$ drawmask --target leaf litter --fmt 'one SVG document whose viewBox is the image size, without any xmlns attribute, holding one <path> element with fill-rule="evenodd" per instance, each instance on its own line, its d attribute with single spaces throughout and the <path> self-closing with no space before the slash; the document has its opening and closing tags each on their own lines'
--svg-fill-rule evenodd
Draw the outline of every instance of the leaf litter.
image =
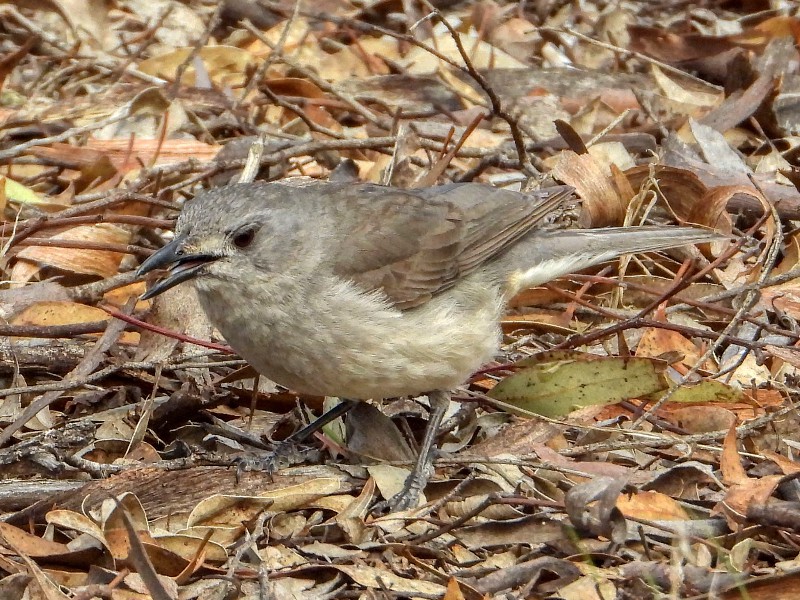
<svg viewBox="0 0 800 600">
<path fill-rule="evenodd" d="M 800 587 L 797 434 L 800 180 L 800 113 L 797 109 L 800 15 L 792 2 L 717 3 L 619 2 L 548 3 L 440 2 L 305 3 L 234 1 L 53 2 L 0 2 L 0 206 L 2 214 L 0 313 L 0 464 L 0 598 L 93 598 L 341 597 L 480 598 L 794 598 Z M 519 294 L 503 324 L 505 348 L 451 403 L 435 472 L 419 509 L 387 515 L 379 503 L 402 485 L 428 412 L 423 398 L 365 407 L 317 434 L 294 464 L 273 474 L 236 470 L 237 459 L 281 440 L 336 400 L 300 397 L 256 376 L 227 351 L 188 288 L 143 303 L 133 270 L 169 238 L 177 212 L 199 189 L 238 177 L 257 138 L 264 140 L 257 177 L 357 178 L 406 188 L 470 180 L 518 189 L 558 182 L 576 187 L 575 219 L 583 226 L 696 223 L 728 233 L 738 242 L 632 257 Z"/>
</svg>

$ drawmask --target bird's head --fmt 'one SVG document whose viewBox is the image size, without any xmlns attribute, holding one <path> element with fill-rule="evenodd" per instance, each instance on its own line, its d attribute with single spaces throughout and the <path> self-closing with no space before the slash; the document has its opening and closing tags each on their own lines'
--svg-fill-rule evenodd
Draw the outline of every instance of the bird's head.
<svg viewBox="0 0 800 600">
<path fill-rule="evenodd" d="M 304 262 L 299 246 L 301 239 L 309 237 L 302 232 L 308 225 L 308 219 L 301 211 L 291 210 L 292 200 L 285 186 L 262 184 L 240 184 L 216 189 L 200 194 L 185 207 L 176 224 L 174 239 L 145 260 L 136 272 L 139 277 L 157 269 L 168 269 L 168 274 L 147 290 L 142 299 L 151 298 L 185 281 L 195 280 L 199 288 L 238 280 L 283 273 L 289 275 L 292 270 Z M 301 260 L 288 260 L 292 256 Z"/>
</svg>

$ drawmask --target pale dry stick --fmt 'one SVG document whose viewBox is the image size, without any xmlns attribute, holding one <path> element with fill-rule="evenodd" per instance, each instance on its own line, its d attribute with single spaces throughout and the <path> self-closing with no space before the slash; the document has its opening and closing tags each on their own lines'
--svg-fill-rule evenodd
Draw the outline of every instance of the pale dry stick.
<svg viewBox="0 0 800 600">
<path fill-rule="evenodd" d="M 413 131 L 410 123 L 400 123 L 400 116 L 403 110 L 397 110 L 394 116 L 392 126 L 391 133 L 396 136 L 396 142 L 392 149 L 391 155 L 387 165 L 383 170 L 380 182 L 381 185 L 390 185 L 393 180 L 396 167 L 398 163 L 402 145 L 408 136 L 408 131 Z"/>
<path fill-rule="evenodd" d="M 708 376 L 712 379 L 724 380 L 725 384 L 730 384 L 734 372 L 743 365 L 746 359 L 754 349 L 752 348 L 744 347 L 745 351 L 741 352 L 734 362 L 722 369 Z M 755 331 L 753 331 L 749 338 L 754 340 L 761 336 L 764 328 L 757 324 Z M 754 383 L 753 378 L 750 383 Z M 741 318 L 742 322 L 745 319 Z"/>
<path fill-rule="evenodd" d="M 135 215 L 115 214 L 92 214 L 80 216 L 66 217 L 59 217 L 57 213 L 44 222 L 40 222 L 35 217 L 31 220 L 20 221 L 20 226 L 25 227 L 31 222 L 36 222 L 38 230 L 53 228 L 65 228 L 77 225 L 95 225 L 107 223 L 114 224 L 136 225 L 141 227 L 158 228 L 162 229 L 171 227 L 175 223 L 175 219 L 163 219 L 151 217 Z"/>
<path fill-rule="evenodd" d="M 760 280 L 756 282 L 746 283 L 736 287 L 703 297 L 697 300 L 698 302 L 709 303 L 714 303 L 733 298 L 749 291 L 758 291 L 763 288 L 778 285 L 796 279 L 800 278 L 800 267 L 797 267 L 785 273 L 767 278 L 763 283 Z M 673 312 L 686 309 L 688 304 L 677 304 L 667 309 L 667 312 Z"/>
<path fill-rule="evenodd" d="M 80 205 L 101 201 L 108 197 L 113 190 L 106 190 L 77 194 L 73 199 L 73 204 Z M 136 180 L 129 182 L 125 192 L 134 194 L 139 193 L 141 189 L 153 183 L 151 180 L 144 180 L 141 175 Z M 184 168 L 188 164 L 196 165 L 200 163 L 195 159 L 192 158 L 177 164 L 177 165 Z"/>
<path fill-rule="evenodd" d="M 474 464 L 524 467 L 552 471 L 569 476 L 584 477 L 592 474 L 578 467 L 570 468 L 567 464 L 561 465 L 546 461 L 542 461 L 536 454 L 512 457 L 507 455 L 502 457 L 470 457 L 453 456 L 437 458 L 435 462 L 436 466 L 461 466 Z M 635 446 L 625 445 L 623 449 L 648 449 L 648 443 L 658 443 L 659 447 L 680 445 L 681 440 L 673 437 L 669 440 L 664 440 L 657 438 L 639 443 Z M 696 447 L 711 452 L 723 452 L 720 447 L 697 442 Z M 409 466 L 413 461 L 394 460 L 383 463 L 394 466 Z M 580 455 L 584 453 L 581 447 L 580 451 L 561 450 L 558 454 L 565 456 Z M 753 459 L 764 459 L 764 456 L 741 451 L 739 455 Z M 718 439 L 724 438 L 729 430 L 709 432 Z M 593 428 L 603 433 L 620 433 L 623 431 L 604 428 Z M 570 424 L 570 428 L 593 429 L 582 425 Z M 153 462 L 151 466 L 157 466 L 170 461 Z M 619 448 L 606 448 L 605 452 L 610 452 Z M 707 434 L 694 434 L 698 435 L 709 435 Z"/>
<path fill-rule="evenodd" d="M 478 115 L 467 126 L 459 139 L 453 144 L 451 149 L 445 153 L 434 163 L 430 166 L 429 170 L 418 178 L 412 185 L 412 187 L 426 187 L 434 185 L 438 179 L 443 173 L 457 153 L 463 146 L 466 142 L 468 138 L 474 131 L 483 119 L 483 115 Z"/>
<path fill-rule="evenodd" d="M 570 467 L 566 460 L 564 465 L 541 460 L 536 454 L 516 457 L 507 456 L 499 457 L 479 457 L 473 456 L 467 457 L 453 456 L 445 458 L 437 458 L 434 463 L 437 466 L 454 466 L 458 467 L 474 465 L 491 466 L 491 465 L 525 467 L 531 469 L 538 469 L 561 474 L 569 477 L 584 478 L 595 474 L 578 466 Z M 413 461 L 407 460 L 393 460 L 382 463 L 387 465 L 402 467 L 411 465 Z M 545 495 L 546 500 L 535 500 L 542 505 L 558 506 L 559 502 Z M 418 511 L 413 518 L 426 515 L 434 511 L 427 509 Z M 450 501 L 452 495 L 457 492 L 454 490 L 442 498 L 446 502 Z M 432 506 L 437 509 L 441 507 L 441 499 Z M 709 447 L 705 449 L 720 451 L 719 448 Z M 751 455 L 746 455 L 756 458 L 764 458 Z M 152 463 L 155 467 L 161 463 Z M 741 453 L 744 457 L 747 453 Z M 540 495 L 544 495 L 540 490 Z M 560 454 L 564 454 L 563 450 Z"/>
<path fill-rule="evenodd" d="M 619 55 L 634 57 L 647 63 L 655 65 L 661 69 L 690 80 L 702 86 L 713 90 L 718 93 L 722 89 L 700 78 L 668 64 L 638 52 L 595 39 L 566 27 L 559 28 L 541 27 L 540 30 L 556 34 L 564 34 L 576 37 L 578 39 L 607 50 Z"/>
<path fill-rule="evenodd" d="M 254 181 L 260 167 L 261 159 L 264 153 L 265 147 L 265 135 L 262 134 L 250 145 L 245 164 L 238 178 L 238 183 L 250 183 Z"/>
<path fill-rule="evenodd" d="M 466 171 L 453 180 L 457 183 L 466 182 L 471 182 L 482 173 L 490 168 L 496 167 L 502 169 L 509 170 L 518 167 L 518 160 L 505 157 L 496 153 L 488 155 L 481 159 L 479 163 Z"/>
<path fill-rule="evenodd" d="M 634 88 L 633 87 L 632 92 L 641 110 L 652 123 L 655 124 L 662 139 L 666 139 L 670 136 L 670 131 L 663 122 L 660 116 L 651 103 L 645 96 L 642 89 Z"/>
<path fill-rule="evenodd" d="M 17 232 L 21 211 L 18 211 L 15 216 L 13 224 L 9 238 L 4 242 L 0 248 L 0 258 L 4 258 L 12 247 L 17 234 Z M 4 224 L 0 228 L 0 233 L 3 233 L 5 229 Z"/>
<path fill-rule="evenodd" d="M 26 386 L 20 386 L 0 389 L 0 398 L 6 397 L 17 394 L 30 393 L 41 393 L 53 391 L 64 391 L 93 383 L 118 372 L 129 370 L 146 370 L 153 369 L 160 365 L 166 370 L 172 371 L 183 368 L 182 361 L 207 355 L 207 353 L 194 353 L 188 355 L 184 354 L 168 360 L 148 361 L 132 361 L 108 366 L 89 375 L 71 380 L 63 379 L 57 382 Z"/>
<path fill-rule="evenodd" d="M 588 148 L 595 144 L 612 130 L 628 116 L 631 112 L 631 108 L 627 108 L 614 119 L 602 130 L 584 144 Z"/>
<path fill-rule="evenodd" d="M 128 254 L 149 257 L 155 250 L 132 244 L 126 244 L 106 242 L 96 242 L 85 240 L 79 240 L 61 239 L 56 237 L 52 238 L 40 238 L 30 237 L 15 245 L 26 247 L 36 246 L 37 247 L 68 248 L 86 250 L 106 251 L 123 254 Z"/>
<path fill-rule="evenodd" d="M 712 342 L 706 350 L 666 393 L 661 396 L 657 402 L 647 408 L 632 424 L 631 428 L 637 428 L 663 405 L 700 370 L 707 360 L 712 357 L 733 330 L 739 327 L 743 316 L 755 305 L 759 297 L 758 291 L 759 287 L 745 293 L 745 297 L 736 313 L 720 334 L 718 338 Z M 783 238 L 780 218 L 773 204 L 768 202 L 762 191 L 759 190 L 765 205 L 769 207 L 771 217 L 776 226 L 773 242 L 766 256 L 763 267 L 757 282 L 762 286 L 775 264 L 782 246 Z M 751 351 L 748 346 L 744 346 L 747 352 Z"/>
<path fill-rule="evenodd" d="M 342 139 L 320 140 L 307 139 L 302 143 L 267 154 L 262 158 L 261 166 L 276 165 L 291 158 L 329 150 L 381 150 L 394 146 L 397 140 L 396 136 L 382 136 L 363 139 Z M 209 166 L 202 166 L 194 158 L 181 163 L 153 169 L 142 175 L 148 182 L 162 175 L 175 175 L 195 172 L 194 176 L 186 178 L 175 184 L 162 188 L 161 193 L 173 192 L 195 185 L 220 171 L 240 168 L 246 163 L 244 159 L 233 160 L 223 163 L 213 163 Z M 482 159 L 496 153 L 497 149 L 462 148 L 455 155 L 459 158 L 473 158 Z M 420 147 L 440 153 L 443 147 L 434 137 L 420 137 Z"/>
<path fill-rule="evenodd" d="M 270 166 L 275 165 L 294 157 L 313 154 L 325 150 L 337 150 L 380 149 L 392 146 L 396 141 L 396 136 L 385 136 L 362 139 L 337 139 L 321 141 L 311 141 L 267 154 L 262 159 L 261 166 Z M 247 160 L 239 159 L 222 164 L 214 164 L 192 177 L 187 178 L 176 184 L 162 188 L 162 192 L 169 192 L 188 187 L 204 180 L 222 170 L 241 168 Z"/>
<path fill-rule="evenodd" d="M 549 284 L 548 289 L 569 299 L 569 301 L 591 310 L 593 314 L 598 314 L 619 320 L 619 322 L 604 328 L 581 334 L 576 334 L 565 341 L 552 347 L 554 349 L 574 348 L 596 342 L 627 329 L 654 328 L 674 331 L 686 336 L 695 337 L 717 341 L 722 335 L 722 341 L 752 349 L 760 349 L 770 344 L 766 342 L 737 337 L 728 334 L 718 333 L 669 322 L 645 318 L 641 316 L 653 310 L 653 306 L 640 310 L 635 311 L 632 315 L 618 310 L 599 307 L 581 298 L 577 298 L 572 294 Z M 662 300 L 655 305 L 661 304 Z"/>
<path fill-rule="evenodd" d="M 246 361 L 242 359 L 233 359 L 231 360 L 224 360 L 201 362 L 188 362 L 182 363 L 174 367 L 174 370 L 185 369 L 215 368 L 226 367 L 231 367 L 240 368 L 247 365 Z"/>
<path fill-rule="evenodd" d="M 167 19 L 174 9 L 173 5 L 170 5 L 158 15 L 155 21 L 139 34 L 127 40 L 121 42 L 117 47 L 107 50 L 105 54 L 116 57 L 115 50 L 123 46 L 126 51 L 130 50 L 127 45 L 141 41 L 141 43 L 136 47 L 134 52 L 129 52 L 119 59 L 120 63 L 117 69 L 118 74 L 116 79 L 111 84 L 112 86 L 120 82 L 123 76 L 128 73 L 135 74 L 140 72 L 135 69 L 135 65 L 143 60 L 142 56 L 150 46 L 158 42 L 155 34 L 163 26 Z M 153 79 L 154 84 L 159 78 L 142 74 Z M 167 81 L 161 83 L 157 83 L 158 86 L 166 85 Z"/>
<path fill-rule="evenodd" d="M 34 139 L 27 142 L 21 143 L 5 150 L 0 151 L 0 161 L 11 159 L 19 156 L 31 148 L 44 145 L 67 141 L 71 137 L 85 134 L 126 119 L 130 115 L 116 115 L 97 122 L 82 126 L 71 128 L 59 134 L 43 138 Z"/>
<path fill-rule="evenodd" d="M 264 502 L 261 512 L 256 517 L 251 527 L 244 528 L 244 539 L 238 543 L 234 554 L 229 560 L 226 576 L 233 581 L 237 569 L 244 564 L 244 557 L 247 552 L 257 556 L 257 542 L 265 536 L 265 525 L 266 521 L 275 515 L 269 509 L 275 501 Z M 248 567 L 252 568 L 249 559 L 247 562 Z"/>
<path fill-rule="evenodd" d="M 140 412 L 140 416 L 133 430 L 126 450 L 123 457 L 128 457 L 132 450 L 144 441 L 152 416 L 155 404 L 157 393 L 160 387 L 160 381 L 163 368 L 159 363 L 155 368 L 153 379 L 153 383 L 150 395 L 146 398 Z"/>
<path fill-rule="evenodd" d="M 28 97 L 33 98 L 40 96 L 49 96 L 56 95 L 59 97 L 69 97 L 64 94 L 72 81 L 77 80 L 83 82 L 91 80 L 93 76 L 87 76 L 83 73 L 89 70 L 88 66 L 83 62 L 74 62 L 54 71 L 44 71 L 35 79 L 31 82 L 26 90 Z M 83 80 L 78 78 L 80 74 L 84 74 Z"/>
<path fill-rule="evenodd" d="M 28 337 L 49 339 L 58 338 L 74 338 L 75 336 L 98 333 L 102 333 L 107 327 L 107 321 L 97 321 L 74 323 L 63 325 L 39 325 L 19 324 L 17 325 L 0 322 L 0 336 L 7 337 Z"/>
<path fill-rule="evenodd" d="M 495 148 L 485 149 L 481 149 L 473 147 L 460 147 L 455 156 L 459 158 L 476 158 L 481 159 L 496 154 L 499 150 Z M 434 136 L 429 137 L 419 136 L 420 145 L 423 149 L 432 151 L 441 154 L 447 151 L 444 145 L 445 138 L 441 142 Z"/>
<path fill-rule="evenodd" d="M 165 583 L 160 580 L 152 561 L 149 555 L 128 511 L 116 496 L 109 496 L 113 501 L 119 511 L 128 539 L 128 554 L 126 560 L 136 571 L 150 596 L 154 600 L 171 600 L 175 597 L 166 590 Z"/>
<path fill-rule="evenodd" d="M 414 544 L 417 545 L 431 541 L 463 525 L 477 516 L 485 510 L 494 504 L 499 496 L 499 493 L 494 492 L 487 495 L 483 500 L 466 512 L 454 520 L 441 526 L 437 529 L 431 530 L 413 539 Z M 418 519 L 424 516 L 428 516 L 435 511 L 444 506 L 445 502 L 439 501 L 428 508 L 423 515 L 415 513 L 414 518 Z M 458 489 L 467 484 L 474 476 L 474 470 L 469 476 L 460 482 L 449 496 L 455 497 L 462 490 Z M 399 541 L 406 538 L 398 538 L 396 534 L 387 536 L 387 541 Z"/>
<path fill-rule="evenodd" d="M 427 515 L 434 514 L 438 514 L 439 510 L 443 508 L 454 499 L 460 496 L 461 493 L 468 487 L 470 483 L 476 479 L 478 474 L 476 470 L 473 469 L 451 490 L 440 498 L 431 504 L 430 509 L 425 511 Z M 480 464 L 484 465 L 485 464 L 481 459 Z"/>
<path fill-rule="evenodd" d="M 107 49 L 107 53 L 115 57 L 117 52 L 124 52 L 128 53 L 132 44 L 142 42 L 142 45 L 137 48 L 135 54 L 127 54 L 128 59 L 137 59 L 146 48 L 145 41 L 150 45 L 156 41 L 155 35 L 175 9 L 175 5 L 169 5 L 162 11 L 158 15 L 154 21 L 148 21 L 149 25 L 144 30 L 126 38 L 120 36 L 118 44 Z"/>
<path fill-rule="evenodd" d="M 94 600 L 98 598 L 105 599 L 113 597 L 114 592 L 130 574 L 129 568 L 121 568 L 109 583 L 105 584 L 86 584 L 73 588 L 74 595 L 71 600 Z"/>
<path fill-rule="evenodd" d="M 75 454 L 61 453 L 61 455 L 56 457 L 62 462 L 82 472 L 88 474 L 96 479 L 104 479 L 114 474 L 122 472 L 131 467 L 123 464 L 107 464 L 89 460 Z"/>
<path fill-rule="evenodd" d="M 83 303 L 93 303 L 100 300 L 107 292 L 126 286 L 138 280 L 135 271 L 127 271 L 107 278 L 81 285 L 72 287 L 66 289 L 67 293 L 73 301 Z"/>
<path fill-rule="evenodd" d="M 299 176 L 308 176 L 306 172 L 304 171 L 304 167 L 311 165 L 317 164 L 316 158 L 310 157 L 306 157 L 302 158 L 298 157 L 290 161 L 289 167 L 286 173 L 294 174 L 296 171 Z"/>
</svg>

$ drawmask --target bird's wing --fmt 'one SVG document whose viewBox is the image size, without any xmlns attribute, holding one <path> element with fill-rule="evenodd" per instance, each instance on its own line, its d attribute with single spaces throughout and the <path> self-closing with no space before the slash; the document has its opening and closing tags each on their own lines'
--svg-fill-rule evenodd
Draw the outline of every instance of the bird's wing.
<svg viewBox="0 0 800 600">
<path fill-rule="evenodd" d="M 477 184 L 455 184 L 435 188 L 402 191 L 367 185 L 352 186 L 346 192 L 352 200 L 346 203 L 333 203 L 349 213 L 342 219 L 355 223 L 333 258 L 333 269 L 336 274 L 351 280 L 366 290 L 381 290 L 397 308 L 406 309 L 418 306 L 481 266 L 485 261 L 501 252 L 523 235 L 541 223 L 571 192 L 571 188 L 562 188 L 550 193 L 524 194 Z"/>
</svg>

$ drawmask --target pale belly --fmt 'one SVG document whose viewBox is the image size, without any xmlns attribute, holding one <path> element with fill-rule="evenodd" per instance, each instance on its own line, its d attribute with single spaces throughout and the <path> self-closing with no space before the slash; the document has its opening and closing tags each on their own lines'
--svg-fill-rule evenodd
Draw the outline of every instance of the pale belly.
<svg viewBox="0 0 800 600">
<path fill-rule="evenodd" d="M 470 375 L 495 356 L 500 342 L 499 316 L 502 310 L 502 301 L 494 290 L 465 281 L 448 293 L 437 296 L 423 306 L 402 312 L 387 306 L 375 296 L 363 294 L 346 282 L 326 287 L 324 295 L 282 292 L 273 302 L 242 303 L 246 289 L 235 295 L 225 295 L 226 301 L 210 301 L 221 296 L 198 285 L 199 296 L 208 316 L 233 348 L 259 372 L 277 383 L 301 393 L 359 399 L 397 397 L 453 388 L 464 382 Z M 257 308 L 243 310 L 244 305 Z"/>
</svg>

